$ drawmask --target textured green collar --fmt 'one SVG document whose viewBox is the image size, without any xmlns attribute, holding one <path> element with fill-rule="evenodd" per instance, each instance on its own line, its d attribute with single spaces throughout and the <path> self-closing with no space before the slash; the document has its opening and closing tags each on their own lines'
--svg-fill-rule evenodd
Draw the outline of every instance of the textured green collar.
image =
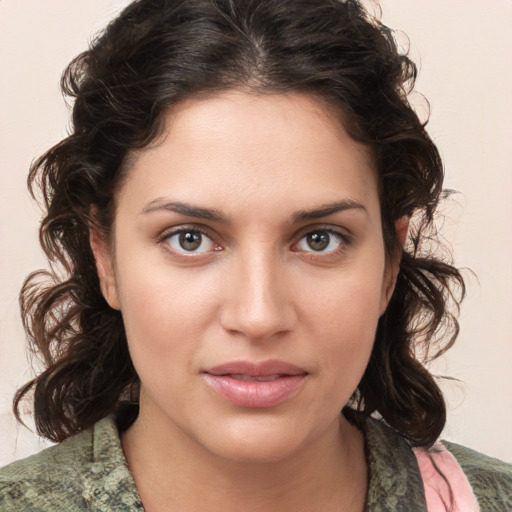
<svg viewBox="0 0 512 512">
<path fill-rule="evenodd" d="M 91 450 L 91 457 L 89 463 L 83 464 L 82 471 L 83 496 L 93 510 L 104 511 L 140 511 L 144 510 L 133 479 L 123 452 L 117 427 L 112 417 L 107 417 L 97 423 L 89 434 L 88 444 Z M 86 444 L 77 440 L 78 454 L 86 454 L 79 448 Z M 85 432 L 68 441 L 73 441 L 77 438 L 88 434 Z"/>
<path fill-rule="evenodd" d="M 380 422 L 373 419 L 364 419 L 361 423 L 366 445 L 366 453 L 369 469 L 369 483 L 365 511 L 370 512 L 426 512 L 426 507 L 423 486 L 415 456 L 410 446 L 402 437 Z"/>
</svg>

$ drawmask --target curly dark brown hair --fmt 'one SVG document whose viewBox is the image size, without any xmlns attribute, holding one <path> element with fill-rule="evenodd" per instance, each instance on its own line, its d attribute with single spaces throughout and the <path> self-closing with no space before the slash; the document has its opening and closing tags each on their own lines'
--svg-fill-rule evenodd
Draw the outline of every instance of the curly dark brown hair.
<svg viewBox="0 0 512 512">
<path fill-rule="evenodd" d="M 139 0 L 130 4 L 81 55 L 71 62 L 62 78 L 62 90 L 74 100 L 71 134 L 39 158 L 30 169 L 29 184 L 33 195 L 40 189 L 46 212 L 40 228 L 40 240 L 52 268 L 29 275 L 20 294 L 22 314 L 32 351 L 43 358 L 46 369 L 17 391 L 13 406 L 20 422 L 20 400 L 33 391 L 35 422 L 39 434 L 57 442 L 93 424 L 118 408 L 126 398 L 136 401 L 139 380 L 129 355 L 121 313 L 109 307 L 102 295 L 88 234 L 91 224 L 108 240 L 115 212 L 114 197 L 126 171 L 127 160 L 134 150 L 145 148 L 161 133 L 165 113 L 183 99 L 211 96 L 226 90 L 240 88 L 262 93 L 301 92 L 314 95 L 342 113 L 343 123 L 353 138 L 372 148 L 378 168 L 383 231 L 387 256 L 402 252 L 395 292 L 385 313 L 380 319 L 370 362 L 350 405 L 366 415 L 377 413 L 415 446 L 431 446 L 446 422 L 446 407 L 438 384 L 422 363 L 419 353 L 439 354 L 452 345 L 459 328 L 449 302 L 457 307 L 465 292 L 460 272 L 430 244 L 435 236 L 434 214 L 442 195 L 443 168 L 439 153 L 408 100 L 417 74 L 415 64 L 399 51 L 392 32 L 354 0 Z M 417 220 L 404 250 L 395 231 L 395 221 L 406 215 Z"/>
</svg>

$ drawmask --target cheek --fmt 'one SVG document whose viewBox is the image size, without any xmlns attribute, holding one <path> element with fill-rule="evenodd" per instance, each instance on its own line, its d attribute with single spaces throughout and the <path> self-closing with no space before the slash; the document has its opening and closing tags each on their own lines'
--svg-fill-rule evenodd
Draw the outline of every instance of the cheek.
<svg viewBox="0 0 512 512">
<path fill-rule="evenodd" d="M 379 269 L 370 275 L 366 272 L 366 278 L 358 276 L 332 281 L 331 285 L 320 293 L 314 294 L 309 304 L 309 320 L 316 333 L 311 335 L 317 340 L 319 353 L 323 354 L 322 361 L 336 381 L 334 387 L 346 388 L 347 384 L 354 387 L 349 390 L 351 395 L 357 385 L 365 369 L 372 350 L 381 307 L 382 276 Z"/>
<path fill-rule="evenodd" d="M 219 302 L 214 283 L 208 273 L 195 273 L 193 277 L 188 271 L 174 269 L 168 265 L 150 264 L 145 260 L 138 262 L 135 256 L 128 260 L 118 259 L 118 289 L 123 317 L 130 351 L 136 366 L 142 362 L 151 360 L 157 363 L 176 367 L 178 362 L 194 351 L 209 324 L 215 316 Z"/>
</svg>

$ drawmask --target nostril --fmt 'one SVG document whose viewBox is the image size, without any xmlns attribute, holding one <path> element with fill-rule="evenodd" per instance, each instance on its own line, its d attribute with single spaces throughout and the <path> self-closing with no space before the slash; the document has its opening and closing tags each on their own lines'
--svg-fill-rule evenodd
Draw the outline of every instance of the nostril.
<svg viewBox="0 0 512 512">
<path fill-rule="evenodd" d="M 294 315 L 292 311 L 286 311 L 287 308 L 280 307 L 273 309 L 261 307 L 257 309 L 246 310 L 239 304 L 225 309 L 221 316 L 221 323 L 223 328 L 232 334 L 242 335 L 252 340 L 261 340 L 283 335 L 293 330 L 295 321 L 293 321 Z"/>
</svg>

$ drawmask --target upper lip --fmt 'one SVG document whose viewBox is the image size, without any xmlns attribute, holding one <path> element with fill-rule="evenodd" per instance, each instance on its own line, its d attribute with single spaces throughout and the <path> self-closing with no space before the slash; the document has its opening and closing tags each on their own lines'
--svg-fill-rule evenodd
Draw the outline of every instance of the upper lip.
<svg viewBox="0 0 512 512">
<path fill-rule="evenodd" d="M 246 361 L 242 360 L 224 363 L 207 369 L 205 373 L 216 376 L 235 374 L 244 375 L 251 377 L 262 377 L 276 375 L 303 375 L 307 374 L 306 370 L 290 363 L 279 360 L 269 360 L 258 362 Z"/>
</svg>

